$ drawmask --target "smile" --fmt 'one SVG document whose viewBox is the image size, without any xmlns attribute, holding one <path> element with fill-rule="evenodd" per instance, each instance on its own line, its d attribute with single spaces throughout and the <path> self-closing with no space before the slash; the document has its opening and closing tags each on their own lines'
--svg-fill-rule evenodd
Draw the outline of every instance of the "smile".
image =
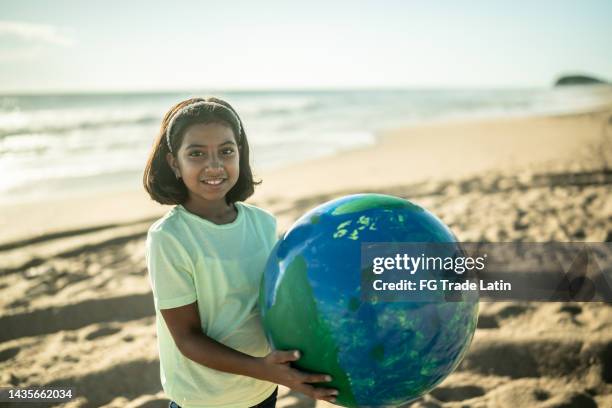
<svg viewBox="0 0 612 408">
<path fill-rule="evenodd" d="M 218 185 L 224 182 L 226 180 L 223 178 L 216 178 L 214 179 L 202 180 L 203 183 L 214 186 Z"/>
</svg>

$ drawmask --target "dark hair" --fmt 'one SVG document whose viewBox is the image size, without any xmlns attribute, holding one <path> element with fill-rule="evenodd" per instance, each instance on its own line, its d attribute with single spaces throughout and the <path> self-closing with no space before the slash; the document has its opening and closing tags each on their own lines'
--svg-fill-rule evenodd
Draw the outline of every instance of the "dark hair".
<svg viewBox="0 0 612 408">
<path fill-rule="evenodd" d="M 146 164 L 143 177 L 144 188 L 148 192 L 152 199 L 162 204 L 183 204 L 188 197 L 188 191 L 182 179 L 177 179 L 166 159 L 167 154 L 171 153 L 175 156 L 181 145 L 185 132 L 190 125 L 197 124 L 217 123 L 227 125 L 232 129 L 239 149 L 239 176 L 237 182 L 226 195 L 226 203 L 231 204 L 237 201 L 244 201 L 254 193 L 254 187 L 262 181 L 254 181 L 249 161 L 249 145 L 244 127 L 237 113 L 231 105 L 225 101 L 214 97 L 207 98 L 191 98 L 176 104 L 166 113 Z M 197 102 L 214 102 L 210 104 L 201 104 Z"/>
</svg>

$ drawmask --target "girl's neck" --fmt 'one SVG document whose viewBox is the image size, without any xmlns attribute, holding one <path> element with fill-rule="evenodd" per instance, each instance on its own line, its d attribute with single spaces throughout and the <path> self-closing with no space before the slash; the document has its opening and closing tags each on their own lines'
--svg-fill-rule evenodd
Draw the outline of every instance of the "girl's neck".
<svg viewBox="0 0 612 408">
<path fill-rule="evenodd" d="M 189 198 L 183 205 L 184 208 L 190 212 L 216 224 L 225 224 L 233 222 L 237 216 L 237 209 L 234 204 L 227 204 L 224 199 L 219 201 L 202 203 Z"/>
</svg>

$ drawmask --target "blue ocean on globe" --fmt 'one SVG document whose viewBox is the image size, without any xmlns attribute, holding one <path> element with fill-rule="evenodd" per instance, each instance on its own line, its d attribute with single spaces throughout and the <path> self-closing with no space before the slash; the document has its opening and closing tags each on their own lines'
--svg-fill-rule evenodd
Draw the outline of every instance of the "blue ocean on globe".
<svg viewBox="0 0 612 408">
<path fill-rule="evenodd" d="M 280 239 L 269 258 L 264 275 L 260 295 L 262 322 L 273 348 L 282 350 L 296 349 L 301 351 L 302 357 L 294 366 L 305 371 L 331 374 L 333 381 L 319 385 L 339 389 L 337 404 L 350 407 L 373 406 L 400 406 L 425 394 L 445 379 L 457 366 L 467 351 L 476 327 L 478 312 L 478 295 L 461 294 L 459 299 L 447 301 L 442 297 L 429 301 L 412 301 L 408 298 L 395 301 L 364 300 L 361 292 L 364 273 L 370 273 L 361 266 L 362 243 L 454 243 L 456 239 L 450 230 L 430 212 L 404 199 L 380 194 L 357 194 L 331 201 L 315 208 L 300 218 Z"/>
</svg>

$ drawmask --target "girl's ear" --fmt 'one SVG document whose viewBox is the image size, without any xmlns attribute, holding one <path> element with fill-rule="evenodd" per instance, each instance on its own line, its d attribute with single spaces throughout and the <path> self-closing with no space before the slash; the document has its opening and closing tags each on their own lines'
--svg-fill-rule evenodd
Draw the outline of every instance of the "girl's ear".
<svg viewBox="0 0 612 408">
<path fill-rule="evenodd" d="M 168 152 L 166 156 L 166 160 L 168 164 L 174 173 L 177 179 L 181 178 L 180 172 L 176 159 L 172 153 Z"/>
</svg>

